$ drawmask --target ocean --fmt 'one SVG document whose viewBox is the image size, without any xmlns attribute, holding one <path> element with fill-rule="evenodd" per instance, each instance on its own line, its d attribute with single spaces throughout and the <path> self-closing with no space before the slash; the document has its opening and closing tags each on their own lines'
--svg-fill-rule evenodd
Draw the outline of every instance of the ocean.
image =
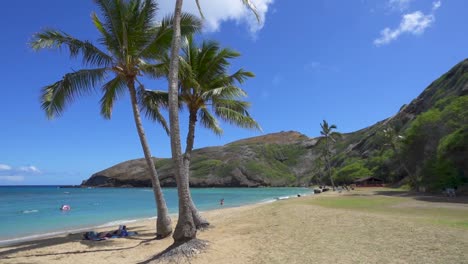
<svg viewBox="0 0 468 264">
<path fill-rule="evenodd" d="M 0 186 L 0 245 L 70 232 L 78 232 L 106 226 L 116 226 L 120 224 L 129 223 L 142 219 L 156 218 L 156 211 L 154 197 L 151 188 L 61 188 L 57 186 Z M 279 198 L 283 199 L 292 196 L 312 194 L 311 190 L 306 188 L 194 188 L 190 190 L 195 203 L 200 212 L 221 208 L 220 199 L 224 199 L 224 207 L 235 207 L 250 204 L 274 201 Z M 170 214 L 177 214 L 177 188 L 162 188 Z M 69 205 L 72 209 L 68 211 L 60 210 L 61 205 Z"/>
</svg>

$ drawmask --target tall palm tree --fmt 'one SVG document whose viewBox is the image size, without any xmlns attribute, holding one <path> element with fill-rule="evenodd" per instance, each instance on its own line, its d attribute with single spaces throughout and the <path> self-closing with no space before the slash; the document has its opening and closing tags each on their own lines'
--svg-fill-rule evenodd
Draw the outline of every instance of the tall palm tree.
<svg viewBox="0 0 468 264">
<path fill-rule="evenodd" d="M 169 86 L 168 90 L 170 129 L 171 151 L 175 169 L 175 176 L 178 188 L 179 206 L 179 219 L 173 236 L 175 244 L 182 243 L 192 239 L 196 238 L 196 227 L 192 215 L 190 205 L 190 194 L 188 180 L 188 174 L 184 174 L 184 167 L 180 139 L 180 133 L 178 113 L 179 104 L 178 101 L 178 84 L 179 62 L 178 58 L 181 45 L 181 19 L 183 0 L 176 0 L 174 14 L 173 36 L 171 46 L 169 76 Z M 252 10 L 258 16 L 250 0 L 242 0 L 242 2 Z M 198 6 L 200 9 L 199 0 L 196 0 Z"/>
<path fill-rule="evenodd" d="M 189 172 L 195 136 L 195 128 L 198 121 L 206 128 L 211 130 L 218 135 L 223 133 L 216 116 L 229 123 L 245 128 L 261 129 L 259 125 L 249 114 L 247 110 L 250 104 L 237 98 L 246 96 L 245 91 L 235 85 L 237 83 L 242 84 L 248 77 L 254 77 L 253 73 L 240 69 L 230 76 L 227 72 L 230 64 L 228 60 L 241 56 L 238 52 L 226 48 L 221 49 L 218 43 L 213 41 L 205 41 L 198 47 L 192 36 L 185 39 L 180 58 L 178 96 L 179 104 L 185 105 L 189 113 L 189 123 L 186 141 L 186 147 L 183 159 L 184 174 L 189 178 Z M 142 95 L 148 116 L 154 119 L 160 106 L 167 107 L 167 93 L 160 91 L 152 91 L 148 90 Z M 207 226 L 210 223 L 201 217 L 189 195 L 189 203 L 195 225 L 197 229 Z M 157 73 L 158 77 L 169 75 L 169 57 L 166 58 Z"/>
<path fill-rule="evenodd" d="M 154 22 L 157 6 L 153 0 L 94 0 L 101 12 L 102 20 L 93 12 L 92 19 L 93 23 L 100 34 L 99 44 L 104 50 L 88 41 L 81 41 L 64 32 L 53 30 L 45 30 L 34 35 L 30 46 L 35 50 L 69 48 L 70 57 L 74 58 L 81 55 L 84 66 L 92 66 L 96 68 L 78 70 L 67 74 L 59 81 L 42 89 L 42 107 L 46 112 L 49 118 L 62 113 L 66 104 L 70 103 L 79 96 L 93 92 L 95 87 L 102 84 L 101 113 L 105 118 L 110 118 L 114 103 L 127 89 L 130 95 L 134 120 L 149 171 L 157 206 L 157 219 L 156 232 L 158 237 L 162 238 L 172 234 L 171 221 L 160 185 L 158 176 L 142 124 L 137 99 L 137 87 L 142 86 L 138 77 L 148 72 L 152 72 L 156 64 L 156 60 L 164 54 L 171 45 L 173 18 L 167 17 L 158 24 Z M 183 34 L 197 32 L 201 27 L 201 23 L 196 17 L 186 14 L 179 14 L 178 28 Z M 164 126 L 164 121 L 160 120 Z"/>
<path fill-rule="evenodd" d="M 330 126 L 326 120 L 322 120 L 324 121 L 320 125 L 322 129 L 320 132 L 325 138 L 325 147 L 323 155 L 327 169 L 328 173 L 332 186 L 333 190 L 335 190 L 336 189 L 332 175 L 331 170 L 331 145 L 334 142 L 336 142 L 336 138 L 341 135 L 337 132 L 332 130 L 338 129 L 336 128 L 338 127 L 334 124 Z"/>
</svg>

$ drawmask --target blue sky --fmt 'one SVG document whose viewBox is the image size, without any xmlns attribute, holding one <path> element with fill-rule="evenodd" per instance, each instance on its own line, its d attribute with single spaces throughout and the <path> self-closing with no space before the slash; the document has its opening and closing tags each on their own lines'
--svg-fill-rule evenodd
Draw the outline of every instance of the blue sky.
<svg viewBox="0 0 468 264">
<path fill-rule="evenodd" d="M 251 114 L 262 126 L 263 132 L 245 130 L 224 124 L 225 135 L 219 137 L 202 128 L 198 128 L 195 147 L 222 145 L 243 138 L 274 132 L 296 130 L 312 138 L 319 135 L 319 123 L 324 119 L 337 125 L 340 132 L 351 132 L 371 125 L 396 113 L 403 104 L 408 103 L 418 95 L 433 81 L 465 57 L 468 46 L 467 18 L 468 3 L 464 0 L 437 1 L 421 0 L 322 0 L 306 1 L 254 0 L 263 19 L 260 24 L 239 4 L 240 0 L 200 0 L 206 17 L 206 26 L 201 38 L 218 40 L 224 46 L 238 50 L 243 55 L 231 63 L 233 71 L 241 67 L 254 72 L 257 76 L 241 86 L 249 93 L 248 100 L 252 103 Z M 80 39 L 97 40 L 97 32 L 91 24 L 90 14 L 97 9 L 92 1 L 41 0 L 37 1 L 7 1 L 2 5 L 3 12 L 0 21 L 4 26 L 1 54 L 3 76 L 0 100 L 0 185 L 23 184 L 78 184 L 93 173 L 123 161 L 143 156 L 134 125 L 128 96 L 122 98 L 115 107 L 112 120 L 104 120 L 99 114 L 99 95 L 83 97 L 70 105 L 62 116 L 49 121 L 40 107 L 39 95 L 41 87 L 59 80 L 66 73 L 80 68 L 80 61 L 69 60 L 67 52 L 48 51 L 34 52 L 27 46 L 32 34 L 44 28 L 58 28 Z M 169 139 L 157 125 L 145 121 L 144 125 L 154 157 L 170 157 Z M 145 84 L 149 88 L 166 89 L 167 85 L 164 81 L 147 80 Z M 160 1 L 161 15 L 170 12 L 174 1 Z M 185 10 L 195 12 L 194 1 L 185 0 Z M 184 134 L 186 126 L 185 120 L 181 125 Z M 187 118 L 183 112 L 181 119 Z"/>
</svg>

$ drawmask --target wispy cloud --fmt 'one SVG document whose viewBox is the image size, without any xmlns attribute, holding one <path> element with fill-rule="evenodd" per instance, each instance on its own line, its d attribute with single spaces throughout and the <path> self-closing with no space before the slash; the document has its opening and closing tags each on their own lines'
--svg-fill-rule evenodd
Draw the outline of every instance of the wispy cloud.
<svg viewBox="0 0 468 264">
<path fill-rule="evenodd" d="M 42 173 L 41 172 L 37 167 L 33 166 L 24 166 L 17 169 L 22 172 L 38 173 Z"/>
<path fill-rule="evenodd" d="M 0 164 L 0 171 L 8 171 L 12 169 L 12 167 L 8 165 L 4 164 Z"/>
<path fill-rule="evenodd" d="M 261 21 L 259 23 L 252 12 L 239 0 L 225 0 L 221 1 L 205 0 L 200 0 L 200 4 L 205 18 L 205 30 L 209 32 L 219 31 L 222 22 L 229 21 L 234 21 L 238 23 L 242 23 L 247 24 L 250 32 L 254 34 L 263 28 L 266 19 L 266 15 L 271 5 L 273 4 L 274 0 L 250 0 L 255 6 Z M 172 13 L 174 10 L 174 1 L 160 1 L 159 4 L 160 14 L 165 15 Z M 196 5 L 196 1 L 193 0 L 184 2 L 183 10 L 187 12 L 198 15 L 200 14 Z"/>
<path fill-rule="evenodd" d="M 304 71 L 309 72 L 307 73 L 320 72 L 328 71 L 333 72 L 337 72 L 339 71 L 338 68 L 332 66 L 326 65 L 318 61 L 309 61 L 311 62 L 307 62 L 304 66 Z"/>
<path fill-rule="evenodd" d="M 426 29 L 432 25 L 435 21 L 435 11 L 441 7 L 441 1 L 437 1 L 432 3 L 431 13 L 427 15 L 420 11 L 416 11 L 411 13 L 404 14 L 398 27 L 393 29 L 388 27 L 382 30 L 379 38 L 374 40 L 374 45 L 379 46 L 385 45 L 397 39 L 400 35 L 405 34 L 419 35 L 423 34 Z"/>
<path fill-rule="evenodd" d="M 16 175 L 7 175 L 3 176 L 0 176 L 0 181 L 11 182 L 21 182 L 25 180 L 24 176 Z"/>
<path fill-rule="evenodd" d="M 414 0 L 389 0 L 387 4 L 388 6 L 391 10 L 404 11 L 408 9 L 410 5 L 410 3 Z"/>
<path fill-rule="evenodd" d="M 15 167 L 8 165 L 4 164 L 0 164 L 0 183 L 13 182 L 19 182 L 23 181 L 29 176 L 35 176 L 40 175 L 43 173 L 35 166 L 31 165 L 27 166 Z"/>
</svg>

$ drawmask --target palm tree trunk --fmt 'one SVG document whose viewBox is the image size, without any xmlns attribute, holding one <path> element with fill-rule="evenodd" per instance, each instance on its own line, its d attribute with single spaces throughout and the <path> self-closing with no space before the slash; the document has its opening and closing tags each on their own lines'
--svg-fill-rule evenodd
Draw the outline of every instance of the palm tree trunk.
<svg viewBox="0 0 468 264">
<path fill-rule="evenodd" d="M 326 138 L 326 159 L 328 172 L 329 176 L 332 186 L 333 191 L 335 191 L 335 186 L 333 178 L 331 172 L 330 160 L 331 152 L 329 149 L 328 139 L 328 135 Z"/>
<path fill-rule="evenodd" d="M 142 123 L 138 106 L 136 92 L 134 84 L 134 81 L 129 81 L 127 84 L 129 89 L 134 117 L 135 122 L 138 133 L 143 150 L 146 161 L 148 166 L 154 194 L 157 206 L 157 216 L 156 233 L 158 238 L 163 238 L 169 236 L 172 232 L 172 227 L 171 220 L 169 216 L 167 207 L 160 185 L 159 179 L 149 147 L 145 134 Z"/>
<path fill-rule="evenodd" d="M 192 239 L 196 238 L 196 228 L 194 223 L 190 206 L 190 194 L 187 175 L 185 172 L 181 151 L 180 135 L 178 110 L 178 65 L 179 61 L 178 56 L 181 44 L 181 34 L 180 27 L 181 15 L 183 0 L 177 0 L 174 13 L 173 36 L 171 48 L 171 53 L 169 75 L 169 108 L 170 134 L 172 158 L 174 162 L 174 171 L 178 189 L 179 207 L 179 217 L 173 236 L 175 244 L 183 243 Z"/>
<path fill-rule="evenodd" d="M 189 117 L 189 126 L 186 143 L 186 148 L 184 156 L 184 169 L 185 177 L 188 181 L 187 184 L 189 184 L 190 170 L 191 156 L 194 144 L 195 134 L 195 127 L 197 120 L 197 112 L 192 110 L 191 109 Z M 189 192 L 189 204 L 192 214 L 193 220 L 197 229 L 205 228 L 211 224 L 199 214 L 198 210 L 195 205 Z"/>
</svg>

